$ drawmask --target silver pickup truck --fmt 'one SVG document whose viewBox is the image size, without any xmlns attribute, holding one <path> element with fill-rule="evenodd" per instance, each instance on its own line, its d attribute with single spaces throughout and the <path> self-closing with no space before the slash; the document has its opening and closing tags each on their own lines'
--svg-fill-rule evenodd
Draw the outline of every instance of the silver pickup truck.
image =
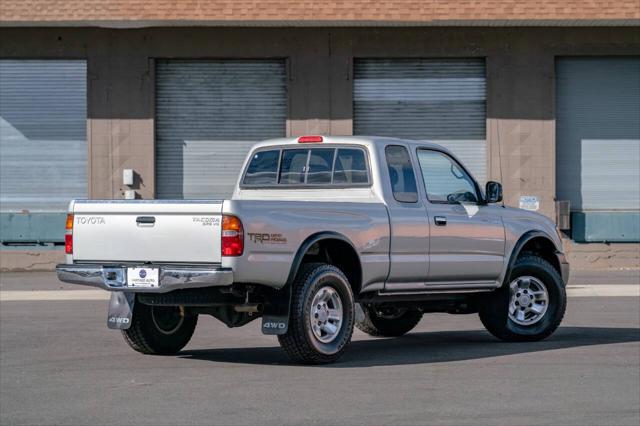
<svg viewBox="0 0 640 426">
<path fill-rule="evenodd" d="M 173 354 L 183 349 L 192 336 L 199 314 L 211 315 L 233 328 L 261 317 L 263 333 L 277 335 L 281 346 L 295 362 L 324 363 L 339 359 L 351 339 L 354 326 L 373 336 L 401 336 L 415 327 L 425 312 L 478 313 L 488 332 L 505 341 L 531 341 L 546 338 L 558 328 L 566 308 L 565 284 L 570 270 L 563 254 L 560 235 L 552 221 L 542 215 L 502 205 L 502 186 L 496 182 L 487 182 L 484 192 L 462 164 L 450 152 L 437 144 L 388 138 L 303 136 L 298 138 L 275 139 L 257 144 L 247 157 L 231 200 L 142 200 L 138 201 L 76 200 L 70 203 L 66 234 L 66 263 L 56 266 L 60 281 L 98 287 L 112 292 L 107 321 L 109 328 L 121 329 L 127 344 L 144 354 Z"/>
</svg>

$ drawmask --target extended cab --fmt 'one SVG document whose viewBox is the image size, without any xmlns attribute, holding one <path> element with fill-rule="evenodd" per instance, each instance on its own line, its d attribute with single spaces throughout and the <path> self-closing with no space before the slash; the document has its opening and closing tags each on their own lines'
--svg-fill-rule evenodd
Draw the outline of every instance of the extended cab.
<svg viewBox="0 0 640 426">
<path fill-rule="evenodd" d="M 344 351 L 351 338 L 354 326 L 374 336 L 401 336 L 415 327 L 425 312 L 478 313 L 485 327 L 500 339 L 509 341 L 538 340 L 549 336 L 559 325 L 566 308 L 565 284 L 570 270 L 562 251 L 561 238 L 553 222 L 542 215 L 501 205 L 502 187 L 498 182 L 488 182 L 484 191 L 456 157 L 437 144 L 388 138 L 306 136 L 298 138 L 275 139 L 257 144 L 248 155 L 231 200 L 151 200 L 129 201 L 74 200 L 70 203 L 66 242 L 66 263 L 56 266 L 61 281 L 98 287 L 112 292 L 107 326 L 121 330 L 127 343 L 140 353 L 171 354 L 182 350 L 193 334 L 199 314 L 211 315 L 233 328 L 261 317 L 263 333 L 275 335 L 291 359 L 309 364 L 335 361 Z"/>
</svg>

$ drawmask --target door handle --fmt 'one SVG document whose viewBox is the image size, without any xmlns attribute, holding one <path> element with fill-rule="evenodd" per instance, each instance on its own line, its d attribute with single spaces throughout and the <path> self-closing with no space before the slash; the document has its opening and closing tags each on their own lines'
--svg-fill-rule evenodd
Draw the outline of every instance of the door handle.
<svg viewBox="0 0 640 426">
<path fill-rule="evenodd" d="M 152 226 L 155 224 L 156 218 L 152 216 L 140 216 L 136 218 L 137 225 L 140 226 Z"/>
<path fill-rule="evenodd" d="M 435 216 L 434 219 L 435 225 L 438 226 L 446 226 L 447 222 L 447 221 L 446 217 L 442 216 Z"/>
</svg>

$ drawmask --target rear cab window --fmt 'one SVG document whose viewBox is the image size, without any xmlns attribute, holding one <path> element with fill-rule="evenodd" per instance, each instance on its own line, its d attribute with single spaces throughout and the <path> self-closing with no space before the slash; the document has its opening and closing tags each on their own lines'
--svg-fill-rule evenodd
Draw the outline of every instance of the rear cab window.
<svg viewBox="0 0 640 426">
<path fill-rule="evenodd" d="M 334 187 L 370 186 L 371 182 L 367 155 L 363 147 L 328 147 L 324 146 L 305 148 L 280 148 L 261 150 L 254 152 L 244 174 L 241 187 Z"/>
<path fill-rule="evenodd" d="M 306 184 L 328 184 L 332 183 L 332 176 L 335 153 L 336 149 L 311 149 L 310 152 Z"/>
<path fill-rule="evenodd" d="M 306 171 L 309 150 L 305 149 L 291 149 L 289 150 L 285 150 L 282 155 L 282 161 L 280 169 L 280 175 L 278 181 L 279 184 L 301 184 L 305 182 L 306 175 L 305 171 Z"/>
<path fill-rule="evenodd" d="M 269 150 L 267 151 L 259 151 L 254 154 L 247 169 L 243 182 L 247 185 L 270 185 L 276 183 L 279 162 L 280 154 L 280 150 Z"/>
<path fill-rule="evenodd" d="M 334 183 L 343 184 L 366 184 L 368 181 L 368 171 L 363 149 L 342 148 L 338 149 L 336 162 L 334 170 Z"/>
</svg>

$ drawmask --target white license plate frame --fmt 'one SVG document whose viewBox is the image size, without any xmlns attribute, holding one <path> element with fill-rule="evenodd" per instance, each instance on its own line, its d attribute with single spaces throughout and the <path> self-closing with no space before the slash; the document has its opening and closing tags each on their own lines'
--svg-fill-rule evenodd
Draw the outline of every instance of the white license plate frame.
<svg viewBox="0 0 640 426">
<path fill-rule="evenodd" d="M 157 288 L 160 286 L 159 277 L 159 268 L 147 267 L 127 267 L 127 287 L 136 288 Z"/>
</svg>

